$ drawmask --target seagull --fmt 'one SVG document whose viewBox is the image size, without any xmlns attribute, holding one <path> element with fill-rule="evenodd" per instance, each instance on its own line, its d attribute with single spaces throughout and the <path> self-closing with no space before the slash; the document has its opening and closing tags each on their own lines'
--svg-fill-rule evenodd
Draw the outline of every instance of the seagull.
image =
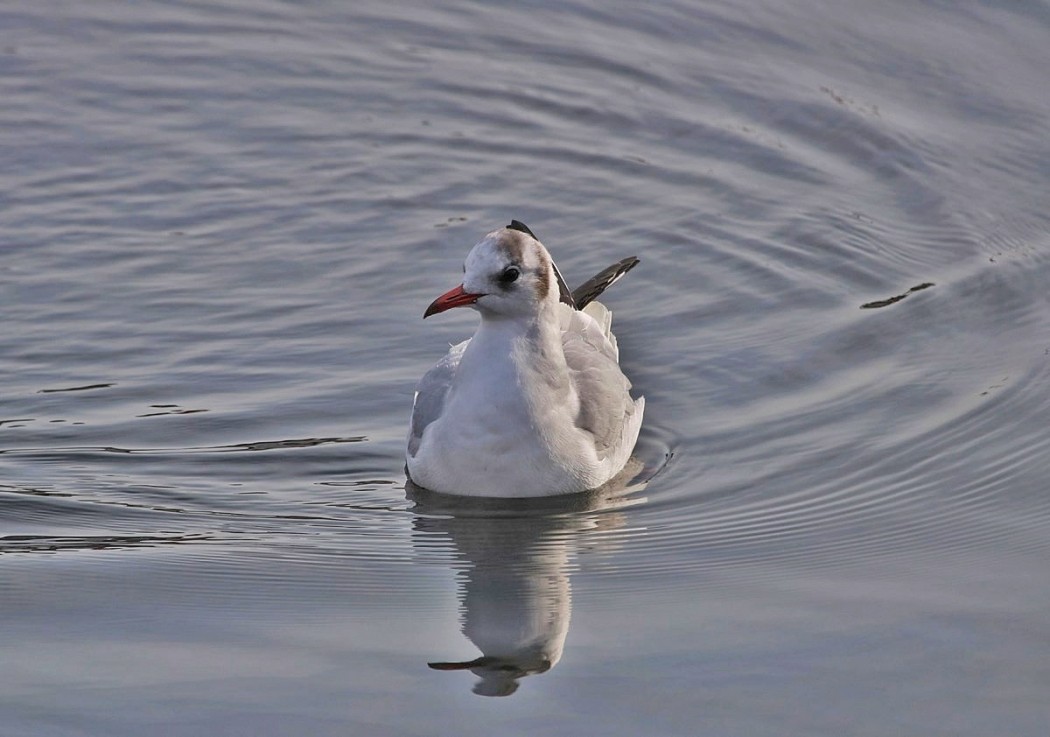
<svg viewBox="0 0 1050 737">
<path fill-rule="evenodd" d="M 507 227 L 488 233 L 466 256 L 463 283 L 440 296 L 427 307 L 423 318 L 457 307 L 471 307 L 481 314 L 481 322 L 473 337 L 453 347 L 417 384 L 407 445 L 406 470 L 412 483 L 435 492 L 483 497 L 536 497 L 579 492 L 600 487 L 623 470 L 637 441 L 644 410 L 644 398 L 631 399 L 631 384 L 619 368 L 617 342 L 611 331 L 611 313 L 594 299 L 639 262 L 635 257 L 622 259 L 570 292 L 546 248 L 525 224 L 515 220 Z"/>
</svg>

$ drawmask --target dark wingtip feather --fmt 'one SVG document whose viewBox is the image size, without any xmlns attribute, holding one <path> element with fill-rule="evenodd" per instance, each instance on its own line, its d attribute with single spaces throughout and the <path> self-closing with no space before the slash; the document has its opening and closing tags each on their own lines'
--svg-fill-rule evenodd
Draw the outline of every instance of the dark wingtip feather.
<svg viewBox="0 0 1050 737">
<path fill-rule="evenodd" d="M 532 237 L 537 240 L 539 240 L 537 236 L 523 223 L 517 220 L 512 220 L 510 224 L 506 227 L 509 229 L 516 230 L 524 233 Z"/>
<path fill-rule="evenodd" d="M 451 671 L 460 670 L 465 670 L 477 667 L 484 667 L 492 662 L 494 658 L 487 656 L 481 656 L 471 661 L 449 662 L 428 662 L 428 667 L 435 670 Z"/>
<path fill-rule="evenodd" d="M 581 285 L 572 292 L 572 297 L 577 309 L 581 309 L 601 295 L 605 290 L 638 264 L 640 260 L 636 257 L 628 257 L 604 269 Z"/>
<path fill-rule="evenodd" d="M 558 284 L 560 301 L 565 304 L 574 309 L 579 309 L 577 303 L 574 299 L 573 293 L 569 288 L 556 264 L 552 260 L 551 264 Z"/>
</svg>

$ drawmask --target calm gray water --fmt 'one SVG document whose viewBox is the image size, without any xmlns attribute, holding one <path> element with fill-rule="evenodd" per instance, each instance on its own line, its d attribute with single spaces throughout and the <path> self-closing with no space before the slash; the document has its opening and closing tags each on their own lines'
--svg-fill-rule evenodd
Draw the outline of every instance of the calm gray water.
<svg viewBox="0 0 1050 737">
<path fill-rule="evenodd" d="M 1045 735 L 1050 718 L 1050 214 L 1050 6 L 1045 2 L 773 2 L 561 3 L 121 2 L 3 4 L 0 10 L 0 728 L 2 736 L 267 735 Z M 539 504 L 465 504 L 405 488 L 403 441 L 415 380 L 477 320 L 468 310 L 421 321 L 424 306 L 455 283 L 470 245 L 513 217 L 530 224 L 574 284 L 628 254 L 643 262 L 603 300 L 614 312 L 625 367 L 648 406 L 633 480 L 624 488 Z"/>
</svg>

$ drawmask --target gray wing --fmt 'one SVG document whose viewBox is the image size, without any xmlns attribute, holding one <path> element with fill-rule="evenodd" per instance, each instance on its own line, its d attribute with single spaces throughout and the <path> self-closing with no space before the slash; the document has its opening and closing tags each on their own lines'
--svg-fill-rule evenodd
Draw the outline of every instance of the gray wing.
<svg viewBox="0 0 1050 737">
<path fill-rule="evenodd" d="M 607 331 L 609 322 L 608 312 L 602 307 L 604 314 L 601 322 L 591 319 L 589 314 L 576 312 L 568 316 L 569 321 L 562 335 L 565 357 L 580 400 L 580 409 L 576 424 L 593 435 L 598 455 L 602 458 L 621 444 L 625 423 L 636 408 L 629 394 L 630 384 L 618 365 L 618 353 L 615 341 Z"/>
<path fill-rule="evenodd" d="M 444 357 L 419 380 L 416 387 L 408 441 L 408 452 L 412 457 L 416 454 L 425 428 L 442 413 L 446 396 L 466 347 L 470 339 L 451 347 Z"/>
</svg>

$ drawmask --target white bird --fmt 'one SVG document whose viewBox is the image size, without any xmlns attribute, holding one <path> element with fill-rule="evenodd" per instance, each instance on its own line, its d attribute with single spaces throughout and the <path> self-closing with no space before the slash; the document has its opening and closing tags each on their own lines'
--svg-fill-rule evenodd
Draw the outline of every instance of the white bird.
<svg viewBox="0 0 1050 737">
<path fill-rule="evenodd" d="M 644 412 L 644 398 L 631 399 L 630 383 L 618 366 L 618 346 L 611 330 L 611 312 L 593 299 L 639 262 L 633 256 L 609 267 L 570 292 L 546 249 L 524 224 L 514 220 L 508 227 L 488 233 L 469 253 L 465 262 L 463 283 L 437 298 L 426 310 L 423 318 L 455 307 L 470 306 L 482 315 L 475 336 L 453 347 L 417 384 L 407 450 L 407 472 L 413 483 L 433 491 L 470 496 L 533 497 L 578 492 L 599 487 L 623 469 L 635 445 Z"/>
</svg>

